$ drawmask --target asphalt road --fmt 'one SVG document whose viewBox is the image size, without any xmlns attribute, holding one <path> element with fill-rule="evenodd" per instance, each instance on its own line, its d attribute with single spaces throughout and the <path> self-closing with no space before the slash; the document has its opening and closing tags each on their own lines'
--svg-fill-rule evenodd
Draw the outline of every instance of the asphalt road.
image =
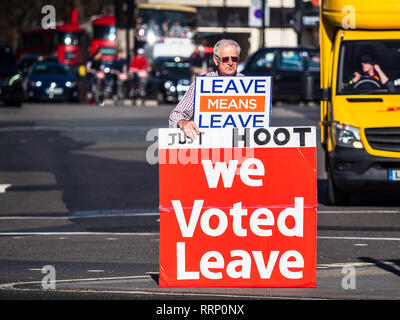
<svg viewBox="0 0 400 320">
<path fill-rule="evenodd" d="M 179 289 L 171 290 L 158 288 L 159 223 L 158 204 L 158 167 L 146 162 L 146 153 L 154 143 L 153 128 L 167 127 L 167 117 L 173 105 L 135 107 L 129 106 L 107 106 L 100 108 L 91 105 L 69 104 L 26 104 L 21 108 L 0 108 L 0 299 L 24 298 L 149 299 L 269 299 L 273 298 L 340 299 L 400 299 L 400 201 L 396 196 L 381 194 L 363 194 L 354 196 L 350 205 L 346 207 L 327 206 L 326 183 L 322 151 L 318 149 L 318 224 L 317 247 L 317 289 L 310 289 L 194 289 Z M 273 107 L 272 126 L 316 125 L 319 117 L 319 108 L 314 106 L 277 105 Z M 42 290 L 42 280 L 47 274 L 43 266 L 53 266 L 56 273 L 56 290 Z M 356 288 L 343 288 L 343 282 L 347 268 L 353 268 L 356 276 Z"/>
</svg>

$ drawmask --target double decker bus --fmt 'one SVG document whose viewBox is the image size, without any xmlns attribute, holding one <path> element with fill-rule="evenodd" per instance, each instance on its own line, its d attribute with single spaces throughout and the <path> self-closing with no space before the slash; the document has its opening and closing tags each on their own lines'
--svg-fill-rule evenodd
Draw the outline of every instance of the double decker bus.
<svg viewBox="0 0 400 320">
<path fill-rule="evenodd" d="M 99 49 L 102 53 L 102 59 L 105 61 L 112 61 L 114 58 L 116 53 L 117 43 L 116 24 L 114 16 L 100 16 L 92 19 L 91 26 L 91 33 L 90 55 L 93 56 Z"/>
<path fill-rule="evenodd" d="M 196 17 L 197 11 L 194 7 L 165 4 L 154 4 L 144 3 L 138 5 L 138 9 L 136 21 L 135 44 L 135 48 L 145 48 L 146 52 L 152 51 L 152 58 L 156 58 L 159 56 L 190 56 L 193 50 L 192 45 L 196 37 Z"/>
<path fill-rule="evenodd" d="M 63 23 L 57 24 L 55 29 L 46 29 L 39 27 L 33 27 L 25 29 L 22 33 L 16 59 L 19 59 L 28 54 L 49 55 L 57 56 L 60 62 L 67 65 L 76 66 L 82 64 L 86 59 L 87 54 L 88 36 L 85 30 L 80 25 L 77 20 L 77 12 L 73 10 L 71 14 L 71 21 L 67 23 Z"/>
</svg>

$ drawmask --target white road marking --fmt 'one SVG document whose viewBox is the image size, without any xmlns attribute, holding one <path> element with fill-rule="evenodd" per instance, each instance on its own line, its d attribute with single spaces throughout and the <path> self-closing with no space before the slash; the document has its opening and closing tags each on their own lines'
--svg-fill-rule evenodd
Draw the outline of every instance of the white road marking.
<svg viewBox="0 0 400 320">
<path fill-rule="evenodd" d="M 336 240 L 363 240 L 382 241 L 400 241 L 400 238 L 392 238 L 374 237 L 344 237 L 326 236 L 318 236 L 317 239 Z"/>
<path fill-rule="evenodd" d="M 69 218 L 67 217 L 55 217 L 37 216 L 2 216 L 1 218 L 0 216 L 0 220 L 69 220 Z"/>
<path fill-rule="evenodd" d="M 348 214 L 360 213 L 364 214 L 373 213 L 387 214 L 400 213 L 400 210 L 382 210 L 378 209 L 374 210 L 365 210 L 359 209 L 361 210 L 348 210 L 344 211 L 338 210 L 319 210 L 318 209 L 317 214 Z"/>
<path fill-rule="evenodd" d="M 147 232 L 139 233 L 141 232 L 133 233 L 101 232 L 0 232 L 0 236 L 33 236 L 37 235 L 48 236 L 61 236 L 72 235 L 70 236 L 77 235 L 86 235 L 107 236 L 142 236 L 159 236 L 159 232 Z"/>
<path fill-rule="evenodd" d="M 0 193 L 5 193 L 7 188 L 11 187 L 11 184 L 0 184 Z"/>
<path fill-rule="evenodd" d="M 158 236 L 161 234 L 158 232 L 133 232 L 128 233 L 118 232 L 0 232 L 0 236 L 33 236 L 37 235 L 46 236 L 64 236 L 70 235 L 72 236 L 77 235 L 79 236 L 83 235 L 106 236 Z M 346 237 L 324 236 L 318 236 L 317 239 L 330 240 L 359 240 L 382 241 L 400 241 L 400 238 L 396 238 L 388 237 L 390 238 L 378 237 Z M 108 239 L 111 240 L 111 238 Z"/>
<path fill-rule="evenodd" d="M 123 214 L 105 214 L 99 215 L 77 216 L 61 216 L 57 217 L 51 216 L 0 216 L 0 220 L 71 220 L 75 219 L 98 218 L 121 217 L 132 217 L 155 216 L 159 216 L 159 213 L 139 213 L 125 214 L 121 213 Z M 159 222 L 159 219 L 157 219 L 157 222 Z"/>
</svg>

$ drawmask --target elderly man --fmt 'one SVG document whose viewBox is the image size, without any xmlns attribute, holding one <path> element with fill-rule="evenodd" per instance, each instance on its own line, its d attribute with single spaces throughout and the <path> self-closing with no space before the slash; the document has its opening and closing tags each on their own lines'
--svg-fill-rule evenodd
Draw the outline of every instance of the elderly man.
<svg viewBox="0 0 400 320">
<path fill-rule="evenodd" d="M 226 39 L 222 39 L 215 44 L 213 52 L 213 61 L 217 67 L 217 71 L 213 71 L 204 75 L 213 77 L 220 76 L 244 76 L 236 71 L 237 70 L 240 52 L 240 46 L 234 40 Z M 196 124 L 192 121 L 194 108 L 194 81 L 184 96 L 171 113 L 169 119 L 169 126 L 173 128 L 177 127 L 183 130 L 188 137 L 193 139 L 199 134 L 199 130 Z"/>
</svg>

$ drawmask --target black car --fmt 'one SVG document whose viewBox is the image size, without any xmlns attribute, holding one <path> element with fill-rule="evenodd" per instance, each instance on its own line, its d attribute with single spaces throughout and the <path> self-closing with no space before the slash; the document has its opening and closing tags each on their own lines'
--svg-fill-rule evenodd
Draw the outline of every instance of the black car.
<svg viewBox="0 0 400 320">
<path fill-rule="evenodd" d="M 163 58 L 156 60 L 152 66 L 152 70 L 147 89 L 147 95 L 150 97 L 155 97 L 159 103 L 170 102 L 177 102 L 181 99 L 188 89 L 191 83 L 191 77 L 190 62 L 177 57 L 175 58 Z"/>
<path fill-rule="evenodd" d="M 58 57 L 49 55 L 48 56 L 44 56 L 37 54 L 30 54 L 22 57 L 18 62 L 18 67 L 24 78 L 27 76 L 33 64 L 38 61 L 59 62 L 59 61 Z"/>
<path fill-rule="evenodd" d="M 22 77 L 18 70 L 16 62 L 10 46 L 4 44 L 0 44 L 0 100 L 7 105 L 21 106 L 24 98 L 24 93 L 22 85 Z"/>
<path fill-rule="evenodd" d="M 277 48 L 261 48 L 247 59 L 244 67 L 240 72 L 247 76 L 272 76 L 273 81 L 272 92 L 272 96 L 273 100 L 305 101 L 316 101 L 320 99 L 320 58 L 318 49 L 312 49 L 304 47 L 281 47 Z"/>
<path fill-rule="evenodd" d="M 27 93 L 29 101 L 44 100 L 61 100 L 65 101 L 66 100 L 74 102 L 78 102 L 79 96 L 77 81 L 77 78 L 69 66 L 56 62 L 35 62 L 32 67 L 28 75 Z"/>
</svg>

